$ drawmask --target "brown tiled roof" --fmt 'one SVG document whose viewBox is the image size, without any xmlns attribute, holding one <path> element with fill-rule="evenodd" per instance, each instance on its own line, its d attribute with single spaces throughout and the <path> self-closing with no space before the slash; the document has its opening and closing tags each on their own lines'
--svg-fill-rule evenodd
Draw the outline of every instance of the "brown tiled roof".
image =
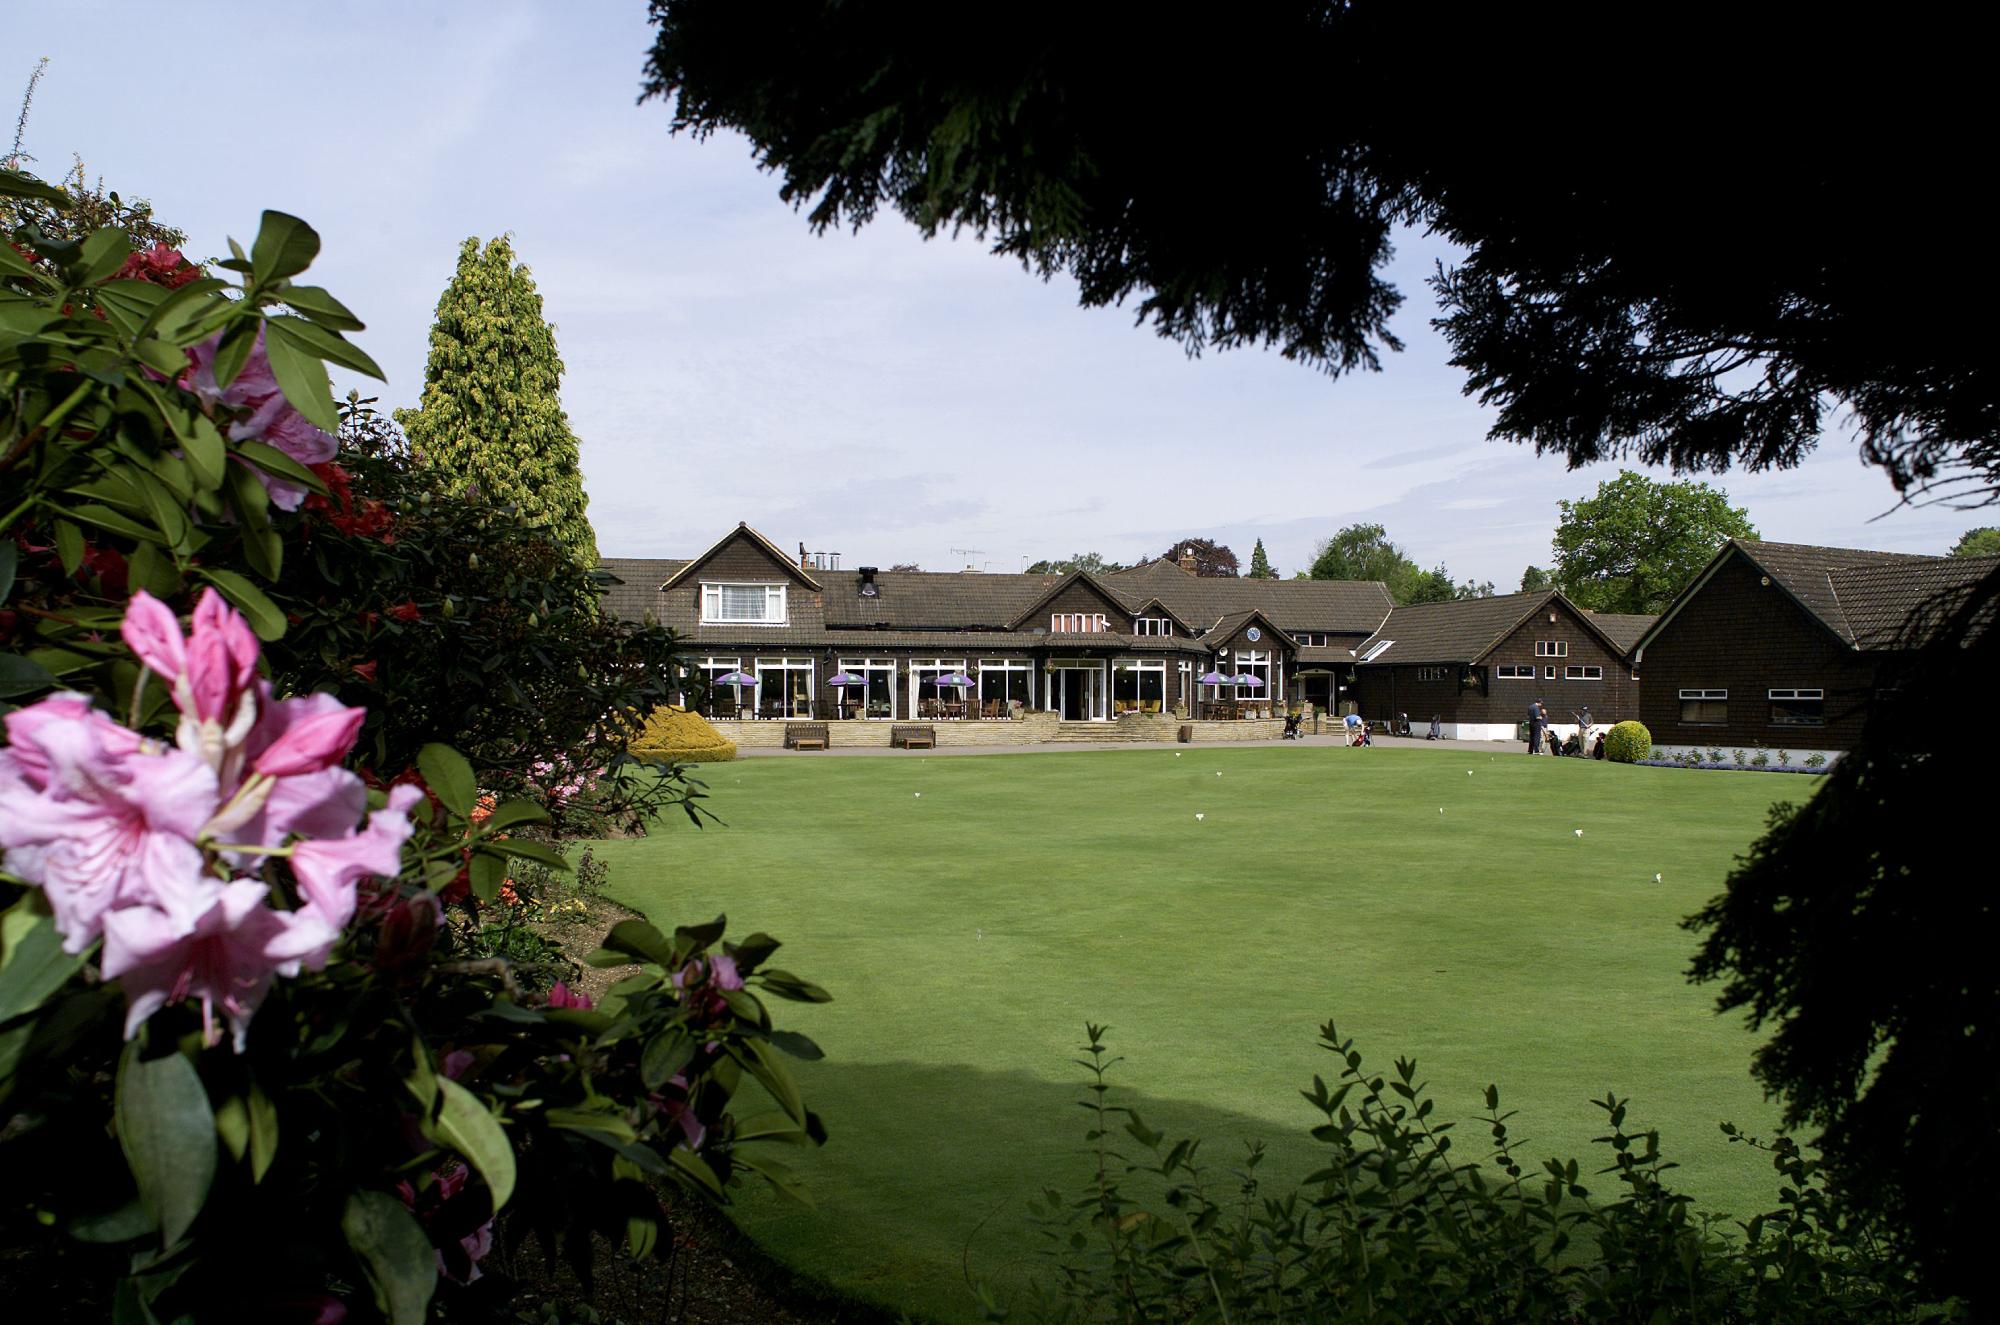
<svg viewBox="0 0 2000 1325">
<path fill-rule="evenodd" d="M 1288 633 L 1303 631 L 1360 633 L 1378 630 L 1394 603 L 1381 582 L 1295 579 L 1262 581 L 1236 577 L 1199 577 L 1182 570 L 1172 561 L 1156 561 L 1103 576 L 1103 584 L 1137 602 L 1155 596 L 1182 618 L 1197 625 L 1215 621 L 1222 614 L 1260 607 L 1272 623 Z"/>
<path fill-rule="evenodd" d="M 1283 641 L 1288 647 L 1297 648 L 1297 643 L 1262 610 L 1254 607 L 1225 614 L 1208 627 L 1202 638 L 1215 641 L 1218 646 L 1231 638 L 1253 620 L 1261 620 L 1284 637 Z"/>
<path fill-rule="evenodd" d="M 766 634 L 725 633 L 709 627 L 704 633 L 691 636 L 689 648 L 738 654 L 782 652 L 784 648 L 831 648 L 850 655 L 866 655 L 872 651 L 922 649 L 952 656 L 1027 652 L 1031 650 L 1096 654 L 1111 650 L 1156 653 L 1186 653 L 1206 657 L 1210 651 L 1200 642 L 1171 637 L 1094 634 L 1056 635 L 1003 631 L 796 630 L 784 627 Z"/>
<path fill-rule="evenodd" d="M 826 571 L 819 574 L 825 593 L 825 617 L 831 625 L 889 626 L 920 629 L 985 627 L 1000 630 L 1064 580 L 1063 575 L 967 572 L 876 572 L 877 597 L 868 600 L 859 596 L 860 574 L 855 571 Z"/>
<path fill-rule="evenodd" d="M 1600 630 L 1624 653 L 1629 653 L 1645 633 L 1659 619 L 1657 614 L 1626 614 L 1586 612 L 1587 619 Z"/>
<path fill-rule="evenodd" d="M 1355 651 L 1361 657 L 1383 640 L 1393 642 L 1376 660 L 1378 665 L 1474 663 L 1557 593 L 1553 589 L 1534 592 L 1395 607 L 1380 630 Z"/>
<path fill-rule="evenodd" d="M 1907 554 L 1780 543 L 1734 538 L 1730 542 L 1850 647 L 1856 643 L 1855 629 L 1844 610 L 1833 577 L 1838 572 L 1876 565 L 1918 565 L 1940 559 Z"/>
<path fill-rule="evenodd" d="M 2000 568 L 2000 558 L 1943 558 L 1888 562 L 1833 571 L 1830 578 L 1843 617 L 1858 649 L 1875 650 L 1903 647 L 1926 640 L 1980 582 Z"/>
<path fill-rule="evenodd" d="M 685 560 L 672 559 L 607 557 L 600 559 L 600 568 L 616 577 L 619 582 L 606 587 L 603 603 L 614 617 L 643 622 L 650 615 L 657 619 L 661 612 L 663 599 L 658 591 L 665 580 L 687 564 Z"/>
</svg>

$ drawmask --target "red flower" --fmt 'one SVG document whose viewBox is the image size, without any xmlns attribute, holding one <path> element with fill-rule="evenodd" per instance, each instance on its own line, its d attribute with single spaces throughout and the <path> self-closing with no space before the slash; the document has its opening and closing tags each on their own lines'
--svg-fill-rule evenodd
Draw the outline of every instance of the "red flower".
<svg viewBox="0 0 2000 1325">
<path fill-rule="evenodd" d="M 162 242 L 156 242 L 150 250 L 141 250 L 131 254 L 112 279 L 137 279 L 175 290 L 201 277 L 201 269 L 187 261 L 183 254 Z"/>
<path fill-rule="evenodd" d="M 379 664 L 378 660 L 371 660 L 367 662 L 353 665 L 350 669 L 353 675 L 369 685 L 378 684 L 377 671 Z"/>
<path fill-rule="evenodd" d="M 401 622 L 408 623 L 414 623 L 422 619 L 421 611 L 412 600 L 406 600 L 388 609 L 387 615 Z"/>
</svg>

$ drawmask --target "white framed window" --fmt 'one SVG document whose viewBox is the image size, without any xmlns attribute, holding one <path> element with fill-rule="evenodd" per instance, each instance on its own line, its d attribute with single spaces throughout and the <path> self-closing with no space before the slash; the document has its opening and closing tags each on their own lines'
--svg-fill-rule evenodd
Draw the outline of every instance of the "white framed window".
<svg viewBox="0 0 2000 1325">
<path fill-rule="evenodd" d="M 1292 632 L 1294 639 L 1303 647 L 1328 647 L 1330 640 L 1330 635 L 1326 632 Z"/>
<path fill-rule="evenodd" d="M 965 674 L 966 663 L 964 658 L 925 658 L 911 660 L 909 667 L 911 694 L 910 712 L 920 718 L 964 717 L 968 691 L 964 688 L 939 686 L 937 677 L 949 674 Z"/>
<path fill-rule="evenodd" d="M 1537 669 L 1534 665 L 1503 665 L 1496 666 L 1494 673 L 1496 679 L 1508 679 L 1531 680 L 1536 679 Z"/>
<path fill-rule="evenodd" d="M 1371 647 L 1360 656 L 1360 661 L 1365 663 L 1371 662 L 1393 646 L 1394 640 L 1383 640 Z"/>
<path fill-rule="evenodd" d="M 1728 691 L 1724 689 L 1681 689 L 1678 693 L 1680 708 L 1680 723 L 1687 725 L 1725 725 L 1727 721 L 1727 707 Z"/>
<path fill-rule="evenodd" d="M 1569 680 L 1603 680 L 1603 668 L 1599 665 L 1569 665 L 1564 668 L 1564 679 Z"/>
<path fill-rule="evenodd" d="M 1129 660 L 1113 662 L 1112 689 L 1112 706 L 1114 715 L 1126 712 L 1159 713 L 1165 710 L 1166 664 L 1164 660 Z"/>
<path fill-rule="evenodd" d="M 1416 679 L 1420 681 L 1443 681 L 1449 679 L 1452 669 L 1439 666 L 1428 666 L 1417 669 Z"/>
<path fill-rule="evenodd" d="M 1823 726 L 1825 722 L 1823 688 L 1775 688 L 1768 691 L 1770 707 L 1770 724 L 1777 726 Z"/>
<path fill-rule="evenodd" d="M 1134 634 L 1141 636 L 1171 636 L 1173 632 L 1171 619 L 1142 617 L 1134 620 Z"/>
<path fill-rule="evenodd" d="M 718 676 L 740 673 L 740 658 L 709 656 L 700 660 L 697 667 L 708 683 L 709 705 L 709 716 L 735 717 L 745 708 L 753 704 L 755 690 L 753 685 L 743 683 L 717 684 Z"/>
<path fill-rule="evenodd" d="M 844 657 L 838 660 L 838 670 L 861 679 L 862 685 L 840 689 L 842 716 L 873 719 L 892 720 L 898 717 L 895 686 L 896 665 L 893 659 Z"/>
<path fill-rule="evenodd" d="M 1030 660 L 1018 658 L 983 658 L 979 660 L 978 680 L 979 716 L 983 718 L 1007 718 L 1011 715 L 1017 702 L 1022 710 L 1032 707 L 1034 665 Z"/>
<path fill-rule="evenodd" d="M 757 657 L 751 670 L 757 679 L 756 692 L 758 716 L 770 718 L 813 717 L 814 683 L 814 661 L 808 657 Z"/>
<path fill-rule="evenodd" d="M 1269 651 L 1246 650 L 1238 649 L 1235 655 L 1233 674 L 1249 674 L 1258 677 L 1263 684 L 1257 686 L 1241 685 L 1232 687 L 1232 697 L 1239 699 L 1268 699 L 1273 697 L 1273 653 Z"/>
<path fill-rule="evenodd" d="M 1061 613 L 1052 615 L 1050 628 L 1051 634 L 1086 633 L 1105 633 L 1107 629 L 1107 618 L 1105 614 Z"/>
<path fill-rule="evenodd" d="M 1553 641 L 1537 640 L 1535 647 L 1535 653 L 1538 658 L 1562 658 L 1568 656 L 1568 646 L 1567 641 Z"/>
<path fill-rule="evenodd" d="M 1557 678 L 1558 670 L 1555 665 L 1551 664 L 1544 667 L 1544 679 L 1553 681 Z"/>
<path fill-rule="evenodd" d="M 703 583 L 702 588 L 702 620 L 704 624 L 746 624 L 783 625 L 787 623 L 787 586 L 780 584 Z"/>
</svg>

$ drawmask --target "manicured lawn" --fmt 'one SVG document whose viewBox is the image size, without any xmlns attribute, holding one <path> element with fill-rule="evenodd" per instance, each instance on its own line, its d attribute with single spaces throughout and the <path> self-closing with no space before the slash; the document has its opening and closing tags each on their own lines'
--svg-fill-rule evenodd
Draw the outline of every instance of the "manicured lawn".
<svg viewBox="0 0 2000 1325">
<path fill-rule="evenodd" d="M 740 1204 L 739 1221 L 781 1258 L 859 1295 L 948 1320 L 971 1319 L 964 1269 L 1006 1291 L 1037 1265 L 1024 1203 L 1045 1186 L 1073 1187 L 1084 1175 L 1080 1073 L 1071 1065 L 1086 1020 L 1108 1025 L 1127 1098 L 1155 1128 L 1202 1134 L 1210 1163 L 1231 1165 L 1248 1137 L 1271 1142 L 1267 1171 L 1306 1172 L 1314 1112 L 1295 1092 L 1333 1062 L 1314 1040 L 1329 1018 L 1385 1071 L 1399 1053 L 1417 1057 L 1445 1119 L 1472 1116 L 1487 1082 L 1499 1082 L 1525 1156 L 1576 1155 L 1591 1170 L 1605 1092 L 1633 1096 L 1636 1120 L 1660 1127 L 1685 1191 L 1739 1217 L 1768 1206 L 1774 1186 L 1755 1155 L 1722 1141 L 1719 1120 L 1767 1133 L 1774 1115 L 1746 1073 L 1752 1038 L 1681 977 L 1693 942 L 1676 924 L 1719 888 L 1732 858 L 1757 835 L 1771 800 L 1809 796 L 1813 780 L 1412 749 L 1199 749 L 971 757 L 759 759 L 704 768 L 723 827 L 664 822 L 649 839 L 605 844 L 613 893 L 664 925 L 728 914 L 734 934 L 761 928 L 788 942 L 779 963 L 833 991 L 832 1005 L 776 1004 L 784 1024 L 814 1036 L 829 1056 L 798 1074 L 833 1135 L 825 1150 L 797 1156 L 820 1207 L 807 1212 L 755 1191 Z M 1477 1149 L 1485 1133 L 1469 1127 L 1459 1143 Z"/>
</svg>

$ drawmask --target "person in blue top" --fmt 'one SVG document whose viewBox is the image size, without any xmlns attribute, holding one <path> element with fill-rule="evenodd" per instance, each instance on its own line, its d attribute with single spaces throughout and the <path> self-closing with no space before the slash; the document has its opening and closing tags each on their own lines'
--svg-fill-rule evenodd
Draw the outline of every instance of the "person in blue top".
<svg viewBox="0 0 2000 1325">
<path fill-rule="evenodd" d="M 1358 714 L 1350 712 L 1343 719 L 1347 743 L 1351 746 L 1356 744 L 1359 736 L 1365 729 L 1365 724 Z"/>
<path fill-rule="evenodd" d="M 1541 701 L 1537 700 L 1530 704 L 1528 711 L 1528 726 L 1527 749 L 1531 755 L 1542 753 L 1542 734 L 1546 719 L 1545 711 L 1542 706 Z"/>
</svg>

